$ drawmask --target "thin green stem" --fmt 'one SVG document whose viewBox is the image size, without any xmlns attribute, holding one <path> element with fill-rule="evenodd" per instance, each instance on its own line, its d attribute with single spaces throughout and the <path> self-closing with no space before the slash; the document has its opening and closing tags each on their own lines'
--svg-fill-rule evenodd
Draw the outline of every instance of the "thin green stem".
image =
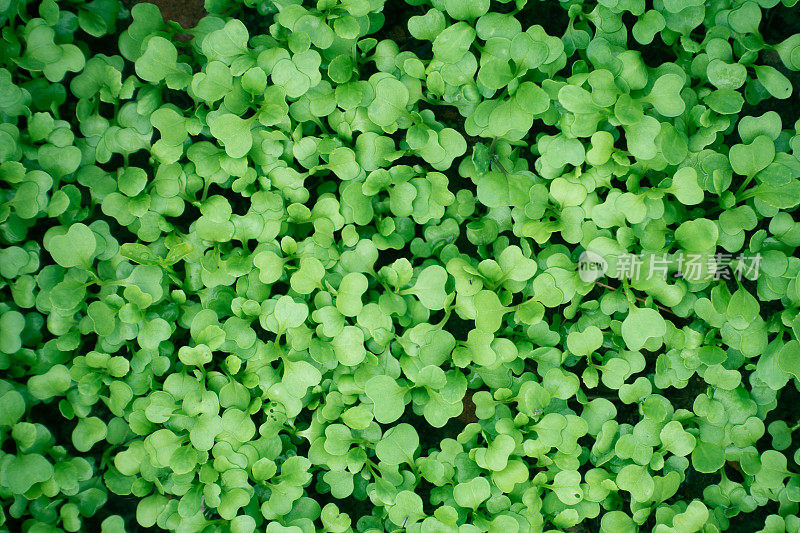
<svg viewBox="0 0 800 533">
<path fill-rule="evenodd" d="M 628 285 L 626 280 L 623 280 L 623 290 L 630 303 L 632 304 L 630 297 L 632 297 L 636 300 L 642 303 L 647 303 L 647 300 L 633 294 Z M 613 291 L 617 291 L 618 287 L 613 287 L 604 283 L 597 281 L 593 282 L 599 286 Z M 674 312 L 667 308 L 656 303 L 656 307 L 660 310 L 673 315 L 673 316 L 677 316 Z"/>
<path fill-rule="evenodd" d="M 755 175 L 750 175 L 745 179 L 734 194 L 735 197 L 737 197 L 737 201 L 739 196 L 752 181 L 754 179 Z"/>
</svg>

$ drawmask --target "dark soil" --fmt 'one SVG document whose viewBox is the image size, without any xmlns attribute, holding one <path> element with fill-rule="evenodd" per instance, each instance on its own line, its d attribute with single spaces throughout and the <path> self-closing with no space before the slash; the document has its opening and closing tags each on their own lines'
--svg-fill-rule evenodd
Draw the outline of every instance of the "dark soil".
<svg viewBox="0 0 800 533">
<path fill-rule="evenodd" d="M 207 13 L 204 6 L 204 0 L 124 0 L 127 7 L 131 7 L 141 1 L 145 1 L 156 5 L 160 10 L 165 21 L 173 21 L 177 23 L 184 29 L 190 29 L 195 27 L 198 23 Z"/>
</svg>

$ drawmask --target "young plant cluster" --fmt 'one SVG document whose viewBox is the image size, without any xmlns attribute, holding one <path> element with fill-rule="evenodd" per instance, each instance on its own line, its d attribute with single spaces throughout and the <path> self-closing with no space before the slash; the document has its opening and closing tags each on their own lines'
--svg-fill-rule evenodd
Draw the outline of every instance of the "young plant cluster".
<svg viewBox="0 0 800 533">
<path fill-rule="evenodd" d="M 794 0 L 205 0 L 206 16 L 190 29 L 164 19 L 156 5 L 105 0 L 0 0 L 0 531 L 31 533 L 169 531 L 182 533 L 443 532 L 799 532 L 800 308 L 800 126 L 794 82 L 800 69 L 800 29 Z M 607 268 L 603 278 L 583 276 L 580 257 L 588 252 Z M 631 259 L 662 261 L 664 276 L 622 268 Z"/>
</svg>

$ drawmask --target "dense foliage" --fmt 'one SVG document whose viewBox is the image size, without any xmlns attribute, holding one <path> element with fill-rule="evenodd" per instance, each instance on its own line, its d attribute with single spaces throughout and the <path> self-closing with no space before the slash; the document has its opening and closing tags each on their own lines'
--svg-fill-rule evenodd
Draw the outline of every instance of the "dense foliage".
<svg viewBox="0 0 800 533">
<path fill-rule="evenodd" d="M 798 532 L 800 394 L 800 223 L 793 218 L 800 200 L 800 129 L 794 71 L 800 71 L 800 29 L 794 0 L 205 0 L 207 15 L 192 29 L 164 20 L 156 5 L 105 0 L 0 1 L 0 530 L 32 533 L 160 530 L 239 533 L 380 531 L 439 532 Z"/>
</svg>

